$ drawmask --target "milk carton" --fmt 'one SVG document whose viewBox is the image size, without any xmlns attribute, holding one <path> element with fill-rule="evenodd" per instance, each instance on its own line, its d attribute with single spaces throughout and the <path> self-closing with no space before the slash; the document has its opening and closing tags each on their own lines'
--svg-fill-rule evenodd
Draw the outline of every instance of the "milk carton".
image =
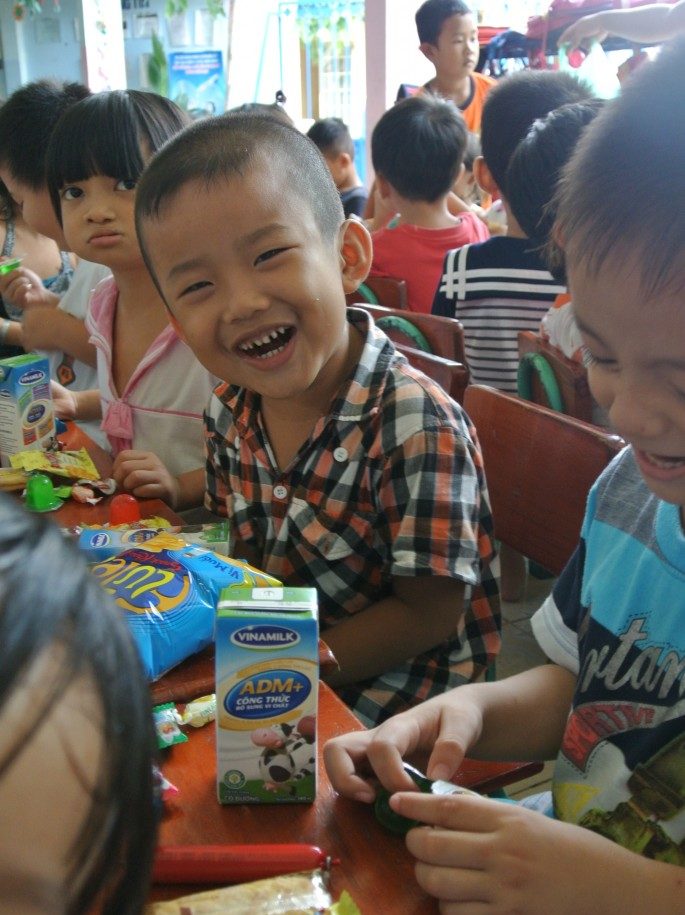
<svg viewBox="0 0 685 915">
<path fill-rule="evenodd" d="M 0 457 L 2 466 L 10 466 L 9 456 L 18 452 L 44 449 L 55 434 L 55 422 L 50 387 L 49 364 L 47 358 L 29 354 L 0 360 Z"/>
<path fill-rule="evenodd" d="M 316 791 L 316 723 L 318 688 L 318 647 L 317 598 L 315 589 L 282 587 L 254 588 L 226 588 L 221 593 L 216 616 L 217 774 L 218 799 L 223 804 L 313 802 Z"/>
</svg>

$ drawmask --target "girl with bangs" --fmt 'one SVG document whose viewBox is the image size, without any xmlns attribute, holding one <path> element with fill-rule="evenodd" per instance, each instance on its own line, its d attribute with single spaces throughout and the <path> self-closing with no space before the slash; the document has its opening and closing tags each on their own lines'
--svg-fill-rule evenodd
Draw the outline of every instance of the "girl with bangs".
<svg viewBox="0 0 685 915">
<path fill-rule="evenodd" d="M 179 511 L 201 505 L 204 491 L 204 453 L 202 415 L 214 382 L 170 324 L 165 305 L 144 263 L 135 231 L 134 210 L 137 183 L 149 158 L 189 122 L 185 114 L 171 101 L 155 94 L 130 89 L 99 93 L 81 101 L 62 116 L 51 137 L 47 155 L 47 178 L 53 205 L 70 246 L 79 257 L 107 266 L 113 274 L 93 291 L 86 322 L 96 349 L 99 391 L 70 392 L 55 385 L 54 394 L 57 414 L 66 419 L 89 419 L 102 415 L 102 426 L 114 456 L 113 475 L 119 486 L 142 498 L 160 498 Z"/>
</svg>

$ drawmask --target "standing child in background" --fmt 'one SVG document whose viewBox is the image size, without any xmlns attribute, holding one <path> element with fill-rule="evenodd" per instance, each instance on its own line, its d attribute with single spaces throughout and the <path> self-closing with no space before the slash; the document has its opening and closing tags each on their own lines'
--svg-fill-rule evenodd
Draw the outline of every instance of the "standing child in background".
<svg viewBox="0 0 685 915">
<path fill-rule="evenodd" d="M 685 83 L 685 42 L 681 39 L 640 70 L 588 128 L 563 176 L 556 230 L 564 246 L 573 305 L 587 351 L 590 387 L 618 433 L 629 442 L 591 489 L 578 548 L 533 622 L 533 629 L 550 663 L 496 683 L 468 686 L 426 703 L 372 731 L 337 738 L 324 749 L 333 787 L 346 795 L 371 802 L 375 789 L 366 777 L 368 761 L 388 790 L 403 792 L 389 800 L 394 811 L 439 829 L 413 829 L 407 835 L 407 846 L 417 859 L 416 877 L 447 911 L 517 912 L 526 915 L 636 915 L 685 911 L 685 709 L 683 701 L 685 682 L 685 312 L 683 306 L 685 222 L 672 205 L 685 197 Z M 492 759 L 556 759 L 552 790 L 553 816 L 482 798 L 420 795 L 401 768 L 401 758 L 422 751 L 430 753 L 427 770 L 431 778 L 452 778 L 465 754 Z"/>
<path fill-rule="evenodd" d="M 70 246 L 78 255 L 109 267 L 113 275 L 98 286 L 91 298 L 87 322 L 97 353 L 99 391 L 56 394 L 57 406 L 63 418 L 89 418 L 100 415 L 114 456 L 113 475 L 118 484 L 141 498 L 161 498 L 176 510 L 199 506 L 204 490 L 202 416 L 214 383 L 169 323 L 164 303 L 142 259 L 135 232 L 134 209 L 137 183 L 146 161 L 188 122 L 183 112 L 170 101 L 153 93 L 130 90 L 99 93 L 78 103 L 63 115 L 53 132 L 48 151 L 47 177 L 54 209 L 60 219 Z"/>
<path fill-rule="evenodd" d="M 576 79 L 565 73 L 545 71 L 521 71 L 505 78 L 489 96 L 484 109 L 481 137 L 482 155 L 475 163 L 475 174 L 481 189 L 493 196 L 501 195 L 507 215 L 507 235 L 493 237 L 486 242 L 449 251 L 446 256 L 442 275 L 432 307 L 432 313 L 458 318 L 464 326 L 466 356 L 473 383 L 486 384 L 511 393 L 517 392 L 518 332 L 525 330 L 537 332 L 541 318 L 557 295 L 566 290 L 550 274 L 539 252 L 516 221 L 508 204 L 507 167 L 516 147 L 534 121 L 563 104 L 589 98 L 589 93 Z"/>
<path fill-rule="evenodd" d="M 345 217 L 352 215 L 363 216 L 369 194 L 363 186 L 356 169 L 354 158 L 354 145 L 348 128 L 341 119 L 332 117 L 318 120 L 309 128 L 307 135 L 315 144 L 323 155 L 341 198 Z"/>
<path fill-rule="evenodd" d="M 67 249 L 67 243 L 51 203 L 45 175 L 47 142 L 58 119 L 68 108 L 90 94 L 88 88 L 81 84 L 40 80 L 21 87 L 0 107 L 0 176 L 22 212 L 22 217 L 30 229 L 54 240 L 60 248 Z M 36 275 L 23 265 L 9 276 L 2 293 L 23 311 L 21 325 L 13 323 L 7 333 L 27 351 L 44 351 L 49 361 L 51 377 L 73 391 L 88 390 L 96 385 L 95 352 L 84 324 L 90 290 L 110 272 L 105 268 L 80 259 L 73 273 L 69 287 L 60 297 L 43 289 Z M 105 448 L 107 443 L 96 422 L 80 423 L 92 438 Z"/>
<path fill-rule="evenodd" d="M 489 238 L 489 233 L 481 219 L 464 204 L 458 216 L 449 211 L 448 198 L 458 174 L 462 171 L 468 133 L 461 116 L 452 103 L 428 96 L 416 96 L 399 102 L 381 117 L 372 134 L 372 158 L 378 192 L 385 206 L 399 215 L 390 225 L 373 233 L 373 250 L 372 275 L 396 277 L 407 281 L 408 309 L 429 314 L 440 276 L 445 253 L 452 248 Z"/>
<path fill-rule="evenodd" d="M 3 915 L 98 912 L 102 915 L 141 915 L 148 892 L 158 817 L 152 770 L 157 754 L 149 688 L 134 644 L 119 611 L 89 571 L 83 559 L 52 521 L 26 512 L 17 499 L 0 495 L 0 795 L 3 824 L 0 834 L 0 911 Z"/>
<path fill-rule="evenodd" d="M 471 9 L 461 0 L 426 0 L 416 12 L 415 18 L 421 51 L 435 68 L 436 75 L 418 91 L 450 100 L 459 108 L 469 131 L 480 133 L 482 112 L 486 96 L 495 85 L 495 80 L 476 71 L 480 51 L 477 22 Z M 401 87 L 398 99 L 417 92 Z"/>
<path fill-rule="evenodd" d="M 346 307 L 346 298 L 366 276 L 371 258 L 371 239 L 360 221 L 344 218 L 340 198 L 321 156 L 307 137 L 271 118 L 228 115 L 196 122 L 155 157 L 141 179 L 136 206 L 137 226 L 143 252 L 174 320 L 207 370 L 228 381 L 216 389 L 205 418 L 208 454 L 207 507 L 230 520 L 232 547 L 241 556 L 288 584 L 318 588 L 321 628 L 341 667 L 328 680 L 363 722 L 375 723 L 450 686 L 481 677 L 499 648 L 499 611 L 492 562 L 491 520 L 480 454 L 463 411 L 434 382 L 412 368 L 364 311 Z"/>
</svg>

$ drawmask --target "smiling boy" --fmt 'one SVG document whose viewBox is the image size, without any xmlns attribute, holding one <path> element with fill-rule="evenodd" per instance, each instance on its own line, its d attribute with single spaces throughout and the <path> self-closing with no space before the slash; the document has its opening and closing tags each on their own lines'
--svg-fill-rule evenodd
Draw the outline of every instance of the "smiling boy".
<svg viewBox="0 0 685 915">
<path fill-rule="evenodd" d="M 447 687 L 479 677 L 499 648 L 499 611 L 490 565 L 492 559 L 491 522 L 480 457 L 463 412 L 437 386 L 412 369 L 364 313 L 346 309 L 345 298 L 366 276 L 371 258 L 370 235 L 357 220 L 344 220 L 340 199 L 325 163 L 312 143 L 293 128 L 266 118 L 231 115 L 197 122 L 155 158 L 141 180 L 136 205 L 138 231 L 145 258 L 176 325 L 205 367 L 227 383 L 214 394 L 206 415 L 208 508 L 231 519 L 233 550 L 288 583 L 318 587 L 322 629 L 342 668 L 330 681 L 364 722 L 374 723 Z"/>
<path fill-rule="evenodd" d="M 684 87 L 685 41 L 681 40 L 640 71 L 587 129 L 562 178 L 556 231 L 564 248 L 574 308 L 586 351 L 590 388 L 616 430 L 629 444 L 602 474 L 590 492 L 579 545 L 546 602 L 532 618 L 533 630 L 550 663 L 496 683 L 469 685 L 407 712 L 373 730 L 336 737 L 324 750 L 331 781 L 339 792 L 369 802 L 376 790 L 366 775 L 369 763 L 387 789 L 400 792 L 389 800 L 394 811 L 438 829 L 413 829 L 406 835 L 420 885 L 441 901 L 441 911 L 518 912 L 524 915 L 635 915 L 685 911 L 685 351 L 684 266 L 685 220 L 680 210 L 671 216 L 672 202 L 685 196 Z M 557 758 L 547 813 L 476 797 L 441 797 L 415 793 L 401 766 L 402 757 L 419 751 L 431 753 L 427 768 L 431 778 L 452 778 L 465 754 L 492 759 Z"/>
</svg>

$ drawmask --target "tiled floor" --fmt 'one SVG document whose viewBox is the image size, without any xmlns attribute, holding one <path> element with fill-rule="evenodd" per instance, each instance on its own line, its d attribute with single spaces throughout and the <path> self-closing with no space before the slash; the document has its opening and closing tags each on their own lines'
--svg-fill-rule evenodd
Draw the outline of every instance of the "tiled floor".
<svg viewBox="0 0 685 915">
<path fill-rule="evenodd" d="M 545 657 L 539 648 L 531 630 L 530 618 L 543 601 L 551 589 L 554 581 L 537 579 L 529 575 L 526 584 L 526 593 L 521 601 L 514 603 L 502 603 L 503 621 L 503 646 L 497 662 L 497 678 L 501 679 L 545 662 Z M 549 789 L 553 763 L 546 763 L 544 769 L 538 775 L 511 786 L 507 791 L 510 797 L 517 798 Z"/>
</svg>

